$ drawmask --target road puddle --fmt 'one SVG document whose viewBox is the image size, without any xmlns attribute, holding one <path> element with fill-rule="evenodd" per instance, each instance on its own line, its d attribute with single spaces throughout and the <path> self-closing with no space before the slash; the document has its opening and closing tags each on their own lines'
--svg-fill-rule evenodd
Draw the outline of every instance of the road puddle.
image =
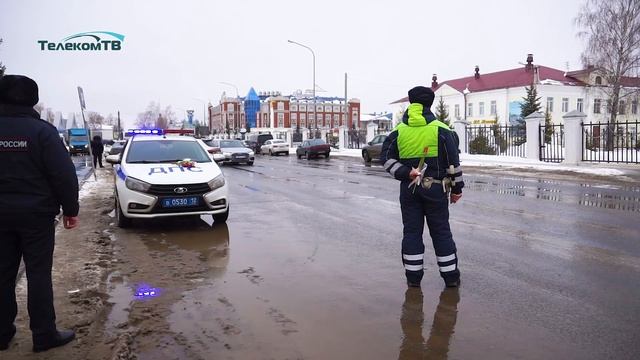
<svg viewBox="0 0 640 360">
<path fill-rule="evenodd" d="M 465 175 L 465 190 L 492 192 L 497 194 L 518 196 L 585 206 L 634 212 L 640 212 L 640 188 L 623 186 L 605 185 L 578 184 L 578 185 L 546 180 L 534 180 L 523 178 L 506 178 L 498 180 L 492 180 L 487 177 L 481 176 Z"/>
</svg>

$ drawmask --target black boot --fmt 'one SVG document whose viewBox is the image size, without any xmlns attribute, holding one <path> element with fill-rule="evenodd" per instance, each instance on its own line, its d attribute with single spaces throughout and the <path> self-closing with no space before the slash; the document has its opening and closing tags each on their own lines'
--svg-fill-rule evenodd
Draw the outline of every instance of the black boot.
<svg viewBox="0 0 640 360">
<path fill-rule="evenodd" d="M 11 341 L 16 333 L 16 329 L 15 325 L 12 325 L 12 327 L 9 332 L 10 333 L 4 334 L 2 335 L 0 339 L 0 351 L 7 350 Z"/>
<path fill-rule="evenodd" d="M 48 350 L 57 347 L 62 346 L 72 341 L 75 337 L 75 332 L 71 330 L 57 330 L 54 335 L 46 338 L 36 339 L 34 337 L 33 346 L 33 352 L 40 352 Z"/>
</svg>

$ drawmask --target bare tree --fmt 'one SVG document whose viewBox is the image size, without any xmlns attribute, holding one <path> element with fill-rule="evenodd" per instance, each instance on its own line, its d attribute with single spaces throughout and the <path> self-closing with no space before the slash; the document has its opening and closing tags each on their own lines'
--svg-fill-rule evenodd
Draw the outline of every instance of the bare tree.
<svg viewBox="0 0 640 360">
<path fill-rule="evenodd" d="M 170 123 L 174 122 L 176 118 L 175 115 L 170 106 L 168 106 L 163 109 L 160 104 L 152 101 L 149 104 L 146 111 L 137 115 L 136 126 L 143 128 L 147 127 L 154 127 L 159 128 L 166 129 Z"/>
<path fill-rule="evenodd" d="M 52 110 L 51 108 L 47 108 L 44 110 L 44 114 L 43 118 L 47 121 L 52 124 L 54 124 L 55 120 L 55 114 Z"/>
<path fill-rule="evenodd" d="M 4 75 L 6 68 L 2 63 L 1 61 L 0 64 L 0 77 L 4 76 Z M 0 38 L 0 44 L 2 44 L 3 40 L 4 39 Z"/>
<path fill-rule="evenodd" d="M 116 119 L 112 113 L 108 114 L 106 118 L 104 119 L 103 124 L 112 126 L 115 125 L 116 121 Z"/>
<path fill-rule="evenodd" d="M 92 111 L 87 113 L 87 123 L 90 128 L 95 128 L 103 124 L 104 120 L 104 118 L 101 114 Z"/>
<path fill-rule="evenodd" d="M 600 89 L 609 97 L 611 108 L 607 134 L 607 148 L 611 149 L 613 145 L 613 130 L 616 119 L 621 98 L 633 94 L 633 91 L 622 91 L 626 78 L 637 75 L 640 67 L 640 0 L 586 0 L 575 20 L 576 25 L 581 29 L 577 35 L 586 41 L 586 47 L 582 55 L 583 65 L 592 65 L 601 73 L 606 82 Z"/>
</svg>

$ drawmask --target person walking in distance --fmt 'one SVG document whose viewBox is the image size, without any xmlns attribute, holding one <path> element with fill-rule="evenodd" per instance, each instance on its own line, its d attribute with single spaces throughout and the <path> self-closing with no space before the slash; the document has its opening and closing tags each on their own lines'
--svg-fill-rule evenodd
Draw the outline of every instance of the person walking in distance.
<svg viewBox="0 0 640 360">
<path fill-rule="evenodd" d="M 94 169 L 96 168 L 99 163 L 99 168 L 104 168 L 103 164 L 102 163 L 102 157 L 104 150 L 104 146 L 102 142 L 102 138 L 98 135 L 97 135 L 95 136 L 94 136 L 91 142 L 91 148 L 93 156 L 93 161 Z"/>
<path fill-rule="evenodd" d="M 382 146 L 381 159 L 385 169 L 400 182 L 400 201 L 403 225 L 402 256 L 408 287 L 419 287 L 423 276 L 424 251 L 423 234 L 425 217 L 433 244 L 441 276 L 447 287 L 457 287 L 460 283 L 460 273 L 458 266 L 457 249 L 450 230 L 448 205 L 460 200 L 464 184 L 459 162 L 457 136 L 447 125 L 437 120 L 430 109 L 435 96 L 431 88 L 420 86 L 412 88 L 408 93 L 410 104 L 403 117 L 402 121 L 389 135 Z"/>
<path fill-rule="evenodd" d="M 63 224 L 67 230 L 78 226 L 78 182 L 74 166 L 54 126 L 43 120 L 32 107 L 38 103 L 38 87 L 35 81 L 25 76 L 7 75 L 0 77 L 0 162 L 7 168 L 0 172 L 0 350 L 7 350 L 16 332 L 15 321 L 17 310 L 15 284 L 21 258 L 24 260 L 28 287 L 28 310 L 33 342 L 33 351 L 40 352 L 69 343 L 75 336 L 74 331 L 57 329 L 53 299 L 52 274 L 55 227 L 55 218 L 62 206 Z"/>
</svg>

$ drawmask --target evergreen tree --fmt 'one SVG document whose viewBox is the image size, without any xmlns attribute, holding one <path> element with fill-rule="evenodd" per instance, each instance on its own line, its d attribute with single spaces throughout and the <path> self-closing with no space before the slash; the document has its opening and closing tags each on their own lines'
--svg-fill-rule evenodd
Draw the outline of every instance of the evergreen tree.
<svg viewBox="0 0 640 360">
<path fill-rule="evenodd" d="M 544 143 L 549 144 L 550 144 L 552 139 L 552 135 L 554 134 L 554 130 L 551 115 L 547 109 L 545 112 L 545 122 L 544 139 Z"/>
<path fill-rule="evenodd" d="M 523 123 L 525 118 L 532 113 L 540 111 L 541 108 L 540 101 L 541 98 L 538 96 L 536 88 L 534 84 L 529 87 L 525 87 L 526 92 L 526 96 L 523 98 L 524 102 L 520 104 L 521 110 L 521 117 L 520 122 Z"/>
<path fill-rule="evenodd" d="M 437 119 L 438 120 L 450 126 L 449 121 L 449 114 L 447 110 L 446 106 L 443 100 L 442 95 L 436 107 L 436 111 L 435 115 Z"/>
</svg>

